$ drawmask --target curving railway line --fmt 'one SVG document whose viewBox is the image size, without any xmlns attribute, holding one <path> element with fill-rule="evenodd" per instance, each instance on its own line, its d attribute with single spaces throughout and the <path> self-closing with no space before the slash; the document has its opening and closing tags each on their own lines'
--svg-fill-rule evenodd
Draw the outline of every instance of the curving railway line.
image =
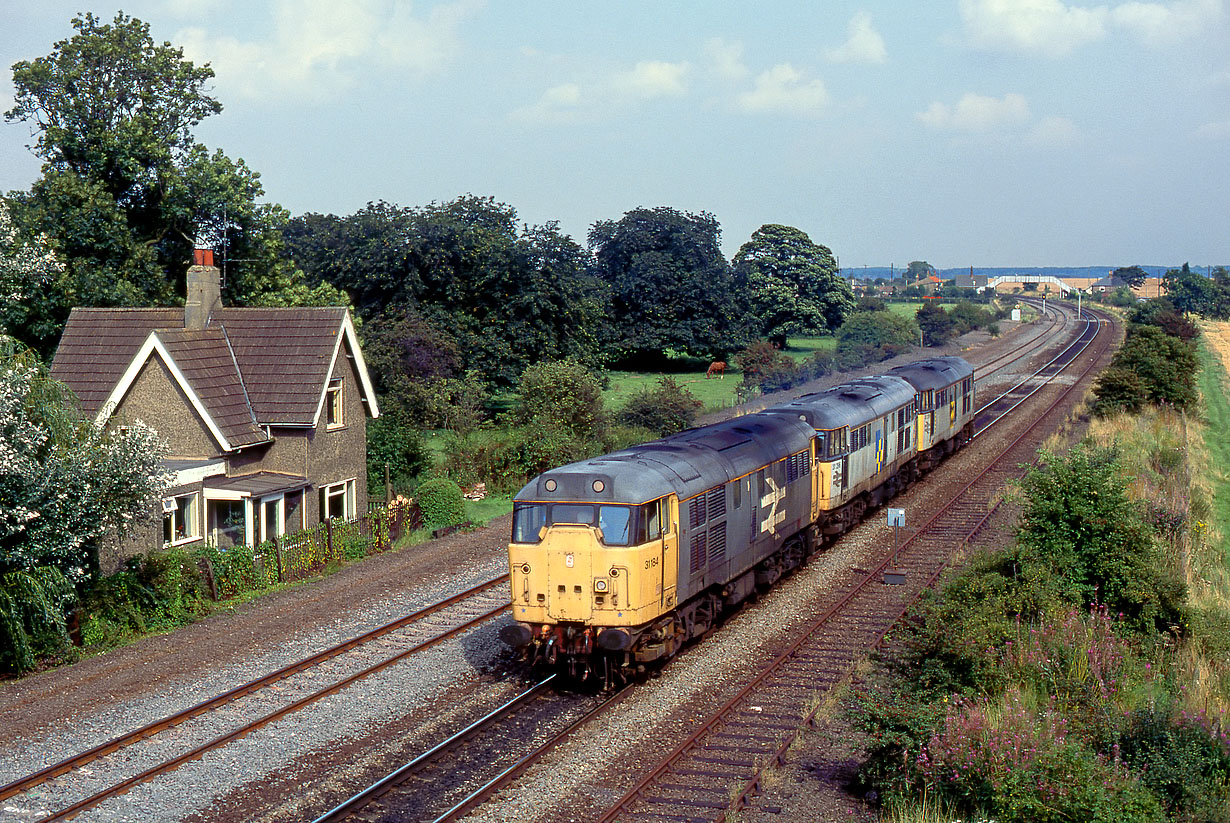
<svg viewBox="0 0 1230 823">
<path fill-rule="evenodd" d="M 669 808 L 689 819 L 723 820 L 735 779 L 736 808 L 755 788 L 761 772 L 811 719 L 797 707 L 816 704 L 815 696 L 840 681 L 944 566 L 955 547 L 976 533 L 986 519 L 990 502 L 1006 480 L 1005 469 L 1031 458 L 1036 439 L 1025 431 L 928 523 L 914 532 L 896 556 L 869 570 L 788 650 L 607 813 L 605 820 L 641 819 L 647 809 Z M 308 706 L 386 668 L 413 659 L 419 652 L 502 616 L 507 608 L 505 574 L 173 714 L 55 763 L 0 788 L 5 811 L 21 811 L 23 820 L 66 820 Z M 387 812 L 398 819 L 458 820 L 534 765 L 538 759 L 624 699 L 629 692 L 579 699 L 556 693 L 551 683 L 539 683 L 318 819 L 377 819 Z M 978 409 L 979 435 L 1041 391 L 1076 356 L 1092 366 L 1091 348 L 1103 345 L 1100 325 L 1087 310 L 1079 344 L 1014 384 Z M 1006 355 L 975 366 L 979 383 L 996 381 L 1047 346 L 1075 314 L 1070 307 L 1053 303 L 1041 307 L 1049 322 Z M 878 582 L 891 561 L 907 576 L 907 587 L 887 587 Z M 42 818 L 33 814 L 43 801 L 30 794 L 60 798 L 64 804 Z M 1038 419 L 1054 413 L 1079 379 L 1075 379 Z M 510 750 L 525 756 L 508 758 Z"/>
<path fill-rule="evenodd" d="M 929 521 L 913 532 L 895 555 L 889 550 L 875 568 L 859 570 L 862 577 L 808 625 L 794 643 L 700 726 L 605 813 L 601 820 L 724 820 L 727 809 L 740 807 L 756 791 L 762 771 L 780 758 L 800 732 L 809 725 L 827 690 L 847 677 L 854 665 L 877 643 L 925 588 L 931 585 L 957 551 L 982 528 L 998 505 L 997 496 L 1018 465 L 1033 458 L 1039 428 L 1061 411 L 1080 379 L 1070 379 L 1034 422 L 991 457 L 978 477 L 964 485 Z M 563 731 L 542 740 L 523 739 L 517 749 L 525 755 L 487 781 L 472 781 L 470 794 L 447 810 L 423 815 L 423 782 L 414 783 L 420 792 L 398 788 L 441 748 L 459 754 L 448 740 L 331 810 L 315 822 L 388 819 L 446 821 L 460 819 L 534 766 L 581 727 L 596 720 L 627 697 L 626 688 L 591 707 Z M 1047 307 L 1051 323 L 1035 339 L 978 368 L 981 378 L 1020 363 L 1045 347 L 1060 324 L 1076 319 L 1081 328 L 1074 341 L 1044 364 L 989 401 L 979 411 L 984 429 L 1047 389 L 1078 358 L 1099 347 L 1081 361 L 1087 376 L 1107 338 L 1093 314 L 1083 312 L 1079 320 L 1068 307 Z M 458 736 L 489 735 L 508 741 L 504 728 L 513 721 L 513 708 L 541 688 L 540 684 Z M 459 776 L 474 769 L 468 763 L 449 770 L 425 794 L 455 797 Z M 906 586 L 884 586 L 884 574 L 890 564 L 908 580 Z M 371 797 L 388 794 L 373 809 Z"/>
</svg>

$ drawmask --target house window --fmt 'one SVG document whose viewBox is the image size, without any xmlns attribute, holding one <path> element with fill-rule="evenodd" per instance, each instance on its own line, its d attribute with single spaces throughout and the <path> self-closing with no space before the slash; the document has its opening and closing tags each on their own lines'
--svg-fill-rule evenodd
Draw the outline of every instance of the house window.
<svg viewBox="0 0 1230 823">
<path fill-rule="evenodd" d="M 247 503 L 242 500 L 209 500 L 209 507 L 213 541 L 218 547 L 223 549 L 239 545 L 245 545 L 247 541 Z"/>
<path fill-rule="evenodd" d="M 271 541 L 285 533 L 283 512 L 285 501 L 283 496 L 279 496 L 262 500 L 260 504 L 259 531 L 256 543 L 262 543 Z"/>
<path fill-rule="evenodd" d="M 345 481 L 320 487 L 320 505 L 321 521 L 337 518 L 347 520 L 352 519 L 356 516 L 355 505 L 355 479 Z"/>
<path fill-rule="evenodd" d="M 326 429 L 340 428 L 344 425 L 343 416 L 343 409 L 342 382 L 341 378 L 330 380 L 326 395 L 325 405 L 326 417 Z"/>
<path fill-rule="evenodd" d="M 200 539 L 199 496 L 196 492 L 165 499 L 163 503 L 163 545 L 172 545 Z"/>
</svg>

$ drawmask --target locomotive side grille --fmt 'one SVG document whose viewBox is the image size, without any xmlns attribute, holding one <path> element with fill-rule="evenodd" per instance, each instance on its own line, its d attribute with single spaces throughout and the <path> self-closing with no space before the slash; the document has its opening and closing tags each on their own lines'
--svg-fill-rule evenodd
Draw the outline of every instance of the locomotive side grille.
<svg viewBox="0 0 1230 823">
<path fill-rule="evenodd" d="M 690 556 L 690 574 L 696 574 L 705 568 L 707 559 L 707 533 L 703 532 L 696 532 L 692 538 Z"/>
<path fill-rule="evenodd" d="M 787 460 L 786 472 L 787 476 L 786 480 L 787 484 L 792 483 L 808 474 L 808 452 L 804 451 L 790 456 Z"/>
<path fill-rule="evenodd" d="M 715 565 L 724 562 L 726 553 L 727 533 L 726 523 L 722 522 L 711 527 L 708 533 L 708 542 L 709 560 L 710 564 Z"/>
<path fill-rule="evenodd" d="M 711 520 L 725 516 L 726 512 L 726 496 L 724 486 L 720 486 L 710 491 L 706 496 L 707 498 L 708 518 Z"/>
<path fill-rule="evenodd" d="M 706 519 L 706 508 L 704 496 L 699 496 L 690 501 L 689 514 L 689 526 L 694 529 L 704 523 Z"/>
</svg>

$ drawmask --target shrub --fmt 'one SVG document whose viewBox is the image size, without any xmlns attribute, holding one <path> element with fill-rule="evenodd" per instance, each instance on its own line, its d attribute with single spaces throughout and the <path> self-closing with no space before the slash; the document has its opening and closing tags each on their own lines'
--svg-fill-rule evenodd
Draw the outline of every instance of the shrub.
<svg viewBox="0 0 1230 823">
<path fill-rule="evenodd" d="M 1054 577 L 1060 594 L 1086 607 L 1098 602 L 1126 615 L 1140 630 L 1165 630 L 1180 622 L 1179 608 L 1185 592 L 1181 584 L 1171 578 L 1154 535 L 1143 519 L 1139 508 L 1127 496 L 1128 479 L 1114 449 L 1080 444 L 1062 458 L 1043 450 L 1038 466 L 1030 469 L 1021 484 L 1026 500 L 1017 537 L 1017 549 L 1009 555 L 1026 576 L 1035 567 Z"/>
<path fill-rule="evenodd" d="M 858 312 L 850 316 L 837 332 L 836 361 L 841 369 L 855 367 L 878 361 L 902 352 L 911 350 L 920 337 L 917 324 L 911 319 L 887 312 Z"/>
<path fill-rule="evenodd" d="M 460 524 L 465 521 L 464 497 L 460 487 L 453 481 L 446 478 L 433 478 L 422 483 L 416 491 L 416 499 L 422 511 L 425 525 L 435 528 Z"/>
<path fill-rule="evenodd" d="M 38 656 L 60 652 L 68 647 L 69 643 L 64 610 L 77 599 L 74 588 L 65 575 L 56 567 L 40 567 L 27 571 L 12 571 L 0 576 L 0 668 L 22 673 L 35 669 Z"/>
<path fill-rule="evenodd" d="M 1212 822 L 1230 820 L 1230 740 L 1224 727 L 1203 715 L 1183 715 L 1173 718 L 1167 712 L 1151 706 L 1135 712 L 1121 744 L 1122 755 L 1126 763 L 1139 770 L 1142 784 L 1154 792 L 1165 804 L 1168 814 L 1175 819 Z"/>
<path fill-rule="evenodd" d="M 603 405 L 600 381 L 589 367 L 572 360 L 539 363 L 528 367 L 521 376 L 514 418 L 521 425 L 568 430 L 581 439 L 601 439 L 605 436 L 608 422 Z"/>
<path fill-rule="evenodd" d="M 925 346 L 941 346 L 953 340 L 961 332 L 956 319 L 947 311 L 933 302 L 928 302 L 917 311 L 916 319 L 923 336 L 923 342 Z"/>
<path fill-rule="evenodd" d="M 390 479 L 395 487 L 404 487 L 414 478 L 430 468 L 432 459 L 422 434 L 399 415 L 383 415 L 367 422 L 367 459 L 368 487 L 375 495 L 384 488 L 385 466 L 388 465 Z"/>
<path fill-rule="evenodd" d="M 702 404 L 690 391 L 679 385 L 674 378 L 667 376 L 660 379 L 656 388 L 644 388 L 634 393 L 615 417 L 622 426 L 643 428 L 659 436 L 669 435 L 690 427 L 694 424 L 695 417 Z"/>
</svg>

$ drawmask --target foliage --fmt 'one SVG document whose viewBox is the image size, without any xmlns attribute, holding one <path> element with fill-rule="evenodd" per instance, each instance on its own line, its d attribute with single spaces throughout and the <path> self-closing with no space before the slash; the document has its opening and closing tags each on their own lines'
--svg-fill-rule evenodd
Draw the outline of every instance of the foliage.
<svg viewBox="0 0 1230 823">
<path fill-rule="evenodd" d="M 72 20 L 76 35 L 56 43 L 50 55 L 13 66 L 14 105 L 5 118 L 30 123 L 37 134 L 33 150 L 44 162 L 41 179 L 13 201 L 17 218 L 30 234 L 45 234 L 66 266 L 32 288 L 25 303 L 7 307 L 4 321 L 10 332 L 48 356 L 72 306 L 175 305 L 182 300 L 184 277 L 194 237 L 213 244 L 227 262 L 226 299 L 241 305 L 296 288 L 298 273 L 280 258 L 280 227 L 288 215 L 277 206 L 256 203 L 263 194 L 258 173 L 195 142 L 191 130 L 205 118 L 220 111 L 222 106 L 205 91 L 214 71 L 183 59 L 181 49 L 152 40 L 147 23 L 120 13 L 107 25 L 90 13 Z"/>
<path fill-rule="evenodd" d="M 913 320 L 888 312 L 861 312 L 850 315 L 837 332 L 837 362 L 839 367 L 845 369 L 885 359 L 912 350 L 919 338 L 919 328 Z"/>
<path fill-rule="evenodd" d="M 463 436 L 451 436 L 446 465 L 449 475 L 464 484 L 483 481 L 491 492 L 512 493 L 518 491 L 529 479 L 557 466 L 591 457 L 611 450 L 617 442 L 618 430 L 608 430 L 606 439 L 599 441 L 582 439 L 569 429 L 555 426 L 515 426 L 502 430 L 480 429 Z M 652 437 L 652 433 L 636 428 L 632 442 L 641 442 Z"/>
<path fill-rule="evenodd" d="M 46 247 L 46 238 L 42 237 L 32 239 L 21 236 L 11 217 L 9 205 L 0 198 L 0 303 L 12 304 L 25 302 L 30 291 L 63 270 L 63 266 Z M 4 333 L 3 317 L 0 313 L 0 333 Z"/>
<path fill-rule="evenodd" d="M 917 311 L 916 318 L 918 325 L 922 333 L 924 346 L 941 346 L 956 338 L 959 333 L 956 319 L 947 311 L 940 306 L 931 301 L 926 303 Z"/>
<path fill-rule="evenodd" d="M 386 465 L 393 488 L 404 487 L 411 480 L 431 467 L 432 460 L 424 438 L 419 430 L 390 414 L 383 414 L 367 423 L 367 466 L 369 490 L 384 488 Z"/>
<path fill-rule="evenodd" d="M 1223 276 L 1207 278 L 1196 272 L 1192 271 L 1186 262 L 1181 268 L 1168 270 L 1163 278 L 1163 283 L 1168 299 L 1179 312 L 1199 315 L 1207 319 L 1222 320 L 1230 318 L 1230 280 Z"/>
<path fill-rule="evenodd" d="M 481 421 L 484 405 L 490 400 L 488 387 L 476 371 L 462 372 L 462 356 L 456 341 L 413 310 L 388 309 L 365 327 L 365 357 L 373 374 L 383 410 L 402 424 L 424 428 L 445 428 L 460 432 L 470 431 Z"/>
<path fill-rule="evenodd" d="M 76 593 L 72 584 L 60 569 L 50 566 L 11 571 L 0 575 L 0 670 L 9 670 L 21 673 L 35 669 L 38 656 L 59 652 L 69 645 L 65 617 L 66 609 L 76 601 Z"/>
<path fill-rule="evenodd" d="M 415 493 L 415 499 L 423 513 L 424 523 L 430 527 L 440 527 L 461 524 L 465 519 L 464 496 L 458 484 L 448 478 L 432 478 L 419 485 Z"/>
<path fill-rule="evenodd" d="M 1200 333 L 1199 327 L 1183 316 L 1167 298 L 1162 297 L 1138 303 L 1128 315 L 1128 321 L 1133 324 L 1157 326 L 1169 335 L 1185 340 L 1192 340 L 1198 337 Z"/>
<path fill-rule="evenodd" d="M 646 429 L 658 436 L 667 436 L 691 427 L 702 404 L 695 396 L 670 376 L 663 376 L 655 388 L 644 388 L 632 395 L 616 416 L 617 422 L 624 426 Z"/>
<path fill-rule="evenodd" d="M 611 345 L 625 357 L 670 350 L 701 357 L 721 357 L 745 344 L 748 338 L 745 289 L 740 286 L 720 250 L 720 227 L 713 214 L 694 215 L 666 207 L 633 209 L 617 221 L 597 221 L 589 231 L 588 242 L 596 257 L 595 271 L 611 292 L 609 315 L 614 337 Z"/>
<path fill-rule="evenodd" d="M 1147 404 L 1166 404 L 1185 409 L 1195 403 L 1197 396 L 1195 384 L 1199 364 L 1193 342 L 1167 334 L 1161 326 L 1131 324 L 1124 343 L 1093 389 L 1097 399 L 1092 407 L 1095 413 L 1104 416 L 1120 410 L 1136 410 Z"/>
<path fill-rule="evenodd" d="M 590 257 L 583 248 L 560 232 L 556 223 L 518 229 L 516 209 L 493 199 L 467 195 L 451 201 L 412 209 L 379 202 L 347 217 L 310 214 L 293 219 L 286 228 L 285 237 L 290 254 L 314 282 L 326 281 L 352 295 L 360 316 L 381 326 L 374 338 L 387 338 L 391 364 L 406 356 L 410 359 L 392 375 L 409 375 L 422 365 L 413 349 L 458 362 L 435 368 L 432 379 L 449 379 L 472 369 L 482 381 L 509 387 L 529 364 L 546 359 L 576 359 L 593 365 L 599 361 L 606 293 L 589 271 Z M 403 389 L 392 376 L 387 390 L 395 395 Z"/>
<path fill-rule="evenodd" d="M 925 261 L 911 261 L 907 267 L 904 276 L 908 282 L 912 283 L 927 277 L 938 274 L 937 270 L 930 264 Z"/>
<path fill-rule="evenodd" d="M 90 583 L 83 591 L 80 610 L 83 643 L 92 646 L 113 646 L 145 633 L 171 629 L 189 622 L 208 611 L 205 581 L 195 558 L 182 548 L 176 547 L 152 552 L 145 556 L 130 559 L 125 570 Z"/>
<path fill-rule="evenodd" d="M 539 362 L 524 370 L 518 385 L 519 392 L 514 413 L 515 420 L 519 425 L 566 431 L 583 440 L 601 440 L 606 434 L 608 420 L 603 405 L 601 385 L 591 369 L 576 361 Z"/>
<path fill-rule="evenodd" d="M 1194 715 L 1169 711 L 1153 706 L 1134 711 L 1121 745 L 1121 752 L 1125 762 L 1140 772 L 1142 783 L 1162 799 L 1168 813 L 1180 819 L 1195 821 L 1230 821 L 1230 736 L 1225 728 L 1203 713 Z"/>
<path fill-rule="evenodd" d="M 1116 449 L 1082 444 L 1072 449 L 1064 458 L 1043 450 L 1038 466 L 1030 469 L 1020 485 L 1026 501 L 1017 536 L 1017 548 L 1008 556 L 1023 576 L 1045 575 L 1053 589 L 1070 602 L 1087 606 L 1101 602 L 1141 628 L 1165 629 L 1180 623 L 1179 606 L 1183 596 L 1183 585 L 1167 576 L 1156 539 L 1126 492 L 1130 478 L 1124 476 Z"/>
<path fill-rule="evenodd" d="M 815 335 L 833 332 L 853 309 L 854 299 L 848 282 L 838 274 L 836 261 L 828 247 L 813 243 L 806 233 L 796 228 L 773 224 L 760 226 L 734 256 L 732 264 L 740 280 L 746 284 L 754 333 L 765 336 L 780 347 L 784 346 L 789 335 Z"/>
<path fill-rule="evenodd" d="M 30 352 L 23 352 L 10 341 L 0 341 L 0 470 L 0 573 L 50 566 L 60 569 L 74 584 L 82 582 L 97 568 L 97 539 L 128 524 L 135 518 L 146 513 L 151 500 L 160 492 L 165 479 L 157 463 L 164 449 L 153 430 L 138 421 L 112 431 L 78 419 L 69 390 L 49 378 L 44 368 Z"/>
<path fill-rule="evenodd" d="M 1115 269 L 1111 272 L 1111 276 L 1119 279 L 1126 283 L 1130 288 L 1138 288 L 1143 286 L 1149 274 L 1144 269 L 1137 265 L 1133 265 L 1126 267 L 1120 267 Z"/>
</svg>

